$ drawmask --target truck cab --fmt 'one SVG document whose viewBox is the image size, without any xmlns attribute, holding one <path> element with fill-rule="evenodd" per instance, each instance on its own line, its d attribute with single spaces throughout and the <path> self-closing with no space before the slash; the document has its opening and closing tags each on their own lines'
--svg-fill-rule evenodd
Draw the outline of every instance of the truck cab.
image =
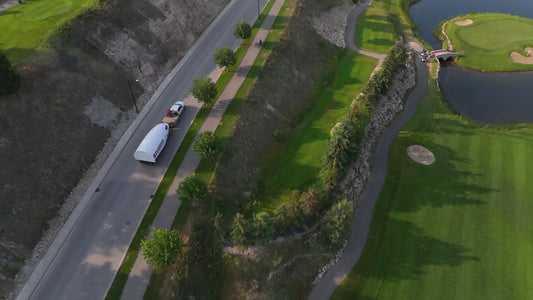
<svg viewBox="0 0 533 300">
<path fill-rule="evenodd" d="M 182 101 L 177 101 L 168 109 L 165 117 L 163 118 L 162 122 L 165 123 L 169 124 L 170 127 L 174 127 L 176 126 L 179 119 L 179 118 L 185 109 L 185 103 Z"/>
</svg>

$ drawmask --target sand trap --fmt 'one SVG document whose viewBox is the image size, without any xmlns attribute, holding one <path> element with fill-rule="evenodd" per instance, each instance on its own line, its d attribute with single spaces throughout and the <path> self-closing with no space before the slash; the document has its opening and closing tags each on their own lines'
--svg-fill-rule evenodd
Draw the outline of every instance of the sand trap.
<svg viewBox="0 0 533 300">
<path fill-rule="evenodd" d="M 529 50 L 531 52 L 531 56 L 525 56 L 519 53 L 514 51 L 510 53 L 510 57 L 513 62 L 523 64 L 533 64 L 533 47 L 527 47 L 524 49 L 526 52 L 526 54 Z"/>
<path fill-rule="evenodd" d="M 461 20 L 457 20 L 453 23 L 460 26 L 465 26 L 469 25 L 473 23 L 473 20 L 469 19 L 465 19 Z"/>
<path fill-rule="evenodd" d="M 435 159 L 434 155 L 431 151 L 424 147 L 419 145 L 412 145 L 407 148 L 407 152 L 408 156 L 416 162 L 417 162 L 424 165 L 430 165 L 434 163 Z"/>
</svg>

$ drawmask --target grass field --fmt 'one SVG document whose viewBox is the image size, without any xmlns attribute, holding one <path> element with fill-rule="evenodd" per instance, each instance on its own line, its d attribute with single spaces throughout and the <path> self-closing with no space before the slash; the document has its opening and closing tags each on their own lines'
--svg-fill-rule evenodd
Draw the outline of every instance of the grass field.
<svg viewBox="0 0 533 300">
<path fill-rule="evenodd" d="M 269 196 L 277 198 L 277 202 L 283 201 L 290 196 L 292 190 L 305 188 L 316 181 L 322 162 L 322 158 L 326 151 L 331 129 L 342 117 L 346 108 L 361 90 L 378 62 L 376 59 L 348 51 L 345 55 L 335 61 L 335 69 L 331 84 L 316 91 L 317 101 L 303 119 L 298 122 L 298 126 L 292 134 L 287 146 L 281 155 L 275 155 L 268 164 L 265 183 L 266 189 Z"/>
<path fill-rule="evenodd" d="M 494 128 L 471 125 L 451 112 L 433 83 L 422 99 L 414 116 L 395 140 L 390 151 L 387 179 L 375 209 L 367 242 L 359 262 L 335 292 L 332 299 L 532 299 L 533 265 L 533 241 L 530 234 L 533 223 L 530 213 L 533 209 L 533 187 L 529 182 L 533 175 L 533 169 L 528 166 L 533 153 L 533 126 L 521 126 L 510 128 Z M 406 154 L 406 148 L 413 144 L 421 144 L 434 152 L 437 161 L 432 165 L 426 166 L 415 163 Z"/>
<path fill-rule="evenodd" d="M 24 0 L 24 4 L 19 4 L 0 14 L 0 48 L 6 53 L 8 57 L 15 65 L 21 62 L 21 60 L 30 55 L 35 51 L 45 49 L 46 42 L 56 31 L 61 25 L 87 8 L 95 5 L 98 0 L 59 0 L 55 1 L 45 0 Z"/>
<path fill-rule="evenodd" d="M 374 5 L 374 6 L 367 8 L 365 12 L 358 17 L 354 39 L 357 46 L 361 49 L 377 53 L 386 54 L 391 49 L 396 37 L 395 27 L 390 21 L 390 19 L 386 10 L 379 8 Z"/>
<path fill-rule="evenodd" d="M 458 17 L 449 21 L 446 27 L 446 32 L 448 35 L 455 51 L 464 51 L 464 54 L 460 55 L 457 61 L 458 64 L 471 68 L 489 71 L 508 71 L 533 70 L 533 65 L 513 63 L 508 54 L 512 51 L 516 51 L 526 56 L 524 49 L 527 45 L 533 47 L 533 20 L 511 15 L 499 14 L 492 14 L 471 14 Z M 465 26 L 455 25 L 454 21 L 463 19 L 472 19 L 475 23 Z"/>
</svg>

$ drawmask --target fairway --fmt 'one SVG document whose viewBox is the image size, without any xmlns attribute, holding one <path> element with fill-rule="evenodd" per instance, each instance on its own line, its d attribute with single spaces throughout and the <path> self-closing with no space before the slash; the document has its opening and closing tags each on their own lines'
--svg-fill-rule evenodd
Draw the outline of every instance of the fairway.
<svg viewBox="0 0 533 300">
<path fill-rule="evenodd" d="M 446 26 L 446 31 L 452 43 L 454 50 L 462 53 L 457 60 L 458 64 L 471 68 L 489 71 L 506 71 L 533 70 L 533 65 L 522 64 L 514 63 L 509 56 L 510 52 L 515 51 L 526 55 L 524 48 L 528 46 L 533 47 L 533 20 L 515 16 L 502 14 L 471 14 L 458 17 L 449 21 Z M 470 19 L 474 22 L 468 25 L 458 25 L 454 22 L 459 20 Z"/>
<path fill-rule="evenodd" d="M 533 170 L 530 166 L 533 155 L 533 125 L 501 129 L 471 125 L 450 111 L 432 81 L 415 114 L 393 143 L 388 159 L 389 165 L 386 181 L 375 209 L 367 242 L 359 262 L 335 292 L 331 299 L 533 299 L 531 284 L 533 280 L 533 241 L 531 237 L 533 202 L 533 186 L 529 183 L 533 177 Z M 407 147 L 414 144 L 423 145 L 434 153 L 436 162 L 428 166 L 419 164 L 411 160 L 406 153 Z"/>
<path fill-rule="evenodd" d="M 85 9 L 96 4 L 96 0 L 24 0 L 24 4 L 19 4 L 4 12 L 0 16 L 0 49 L 5 52 L 14 65 L 18 64 L 26 57 L 30 55 L 35 51 L 45 49 L 47 40 L 55 33 L 58 27 L 81 12 Z"/>
<path fill-rule="evenodd" d="M 336 60 L 338 68 L 330 85 L 318 91 L 316 102 L 302 120 L 298 121 L 298 126 L 291 135 L 291 139 L 282 153 L 271 158 L 274 162 L 268 164 L 265 185 L 270 196 L 275 197 L 282 195 L 288 196 L 293 189 L 304 189 L 316 180 L 322 163 L 322 158 L 325 154 L 331 129 L 342 117 L 347 107 L 360 91 L 377 63 L 376 59 L 349 51 L 344 56 Z"/>
<path fill-rule="evenodd" d="M 356 30 L 354 36 L 355 44 L 361 49 L 377 53 L 385 54 L 389 52 L 396 38 L 395 28 L 390 21 L 386 10 L 373 6 L 366 9 L 364 13 L 359 16 L 357 20 Z"/>
</svg>

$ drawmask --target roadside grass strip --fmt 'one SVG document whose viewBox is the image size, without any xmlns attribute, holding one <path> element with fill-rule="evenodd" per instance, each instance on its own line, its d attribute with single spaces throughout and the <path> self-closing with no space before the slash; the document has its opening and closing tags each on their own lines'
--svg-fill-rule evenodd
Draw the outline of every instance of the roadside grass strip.
<svg viewBox="0 0 533 300">
<path fill-rule="evenodd" d="M 533 241 L 531 237 L 533 201 L 533 187 L 530 183 L 533 173 L 530 163 L 533 152 L 533 126 L 495 127 L 473 125 L 452 112 L 432 81 L 426 93 L 420 101 L 413 117 L 395 139 L 389 153 L 387 178 L 374 211 L 366 246 L 358 262 L 330 299 L 419 299 L 422 294 L 424 299 L 532 299 Z M 436 162 L 428 167 L 411 160 L 406 153 L 407 147 L 414 144 L 422 145 L 435 153 Z"/>
<path fill-rule="evenodd" d="M 122 292 L 135 261 L 141 250 L 140 242 L 148 233 L 151 225 L 169 189 L 186 154 L 187 150 L 191 147 L 198 132 L 210 113 L 212 107 L 208 106 L 202 106 L 199 111 L 175 155 L 153 198 L 141 223 L 131 243 L 123 261 L 107 294 L 106 300 L 120 299 Z M 270 1 L 261 14 L 260 20 L 253 25 L 251 38 L 244 40 L 236 51 L 237 57 L 237 61 L 236 66 L 240 64 L 258 30 L 274 2 Z M 191 203 L 182 203 L 172 226 L 173 229 L 181 229 L 184 224 L 191 207 Z M 231 67 L 229 72 L 223 72 L 216 83 L 218 93 L 216 97 L 217 99 L 233 76 L 236 67 Z M 154 288 L 150 286 L 147 292 L 151 292 Z"/>
<path fill-rule="evenodd" d="M 396 30 L 394 25 L 391 21 L 391 18 L 386 10 L 372 6 L 366 9 L 365 12 L 358 17 L 354 38 L 355 44 L 361 49 L 376 53 L 385 54 L 389 52 L 392 47 L 397 36 Z"/>
<path fill-rule="evenodd" d="M 322 159 L 326 152 L 331 131 L 337 121 L 341 120 L 347 108 L 353 100 L 361 91 L 378 61 L 373 58 L 346 50 L 341 57 L 331 57 L 328 75 L 330 82 L 327 86 L 319 87 L 311 93 L 316 98 L 308 111 L 291 134 L 290 139 L 284 148 L 270 158 L 265 169 L 265 184 L 267 195 L 275 200 L 271 206 L 275 207 L 282 202 L 286 201 L 291 195 L 293 190 L 303 190 L 317 181 L 319 172 L 322 164 Z"/>
<path fill-rule="evenodd" d="M 533 65 L 514 63 L 510 57 L 510 52 L 515 51 L 527 57 L 524 47 L 533 47 L 533 20 L 512 15 L 489 13 L 483 14 L 470 14 L 457 17 L 449 21 L 446 26 L 445 30 L 450 39 L 454 50 L 460 52 L 456 63 L 469 68 L 487 71 L 518 71 L 533 70 Z M 454 21 L 470 19 L 474 22 L 469 25 L 458 25 Z"/>
<path fill-rule="evenodd" d="M 55 1 L 43 0 L 23 0 L 24 4 L 19 4 L 7 10 L 0 14 L 0 47 L 6 54 L 11 62 L 15 65 L 19 64 L 23 59 L 35 52 L 46 49 L 46 43 L 50 37 L 56 33 L 58 29 L 62 24 L 76 16 L 88 8 L 95 7 L 99 1 L 95 0 L 59 0 Z"/>
</svg>

